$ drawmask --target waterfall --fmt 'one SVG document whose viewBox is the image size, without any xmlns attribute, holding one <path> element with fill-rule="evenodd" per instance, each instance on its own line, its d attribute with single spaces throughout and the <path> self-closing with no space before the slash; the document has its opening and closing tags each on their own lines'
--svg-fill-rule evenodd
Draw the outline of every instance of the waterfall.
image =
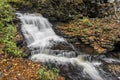
<svg viewBox="0 0 120 80">
<path fill-rule="evenodd" d="M 72 45 L 72 47 L 73 51 L 59 50 L 52 50 L 51 48 L 56 45 L 63 43 L 68 43 L 65 39 L 57 35 L 56 34 L 53 30 L 52 28 L 52 24 L 45 18 L 41 15 L 29 14 L 25 14 L 17 13 L 17 19 L 18 17 L 21 21 L 21 30 L 23 35 L 24 35 L 26 43 L 27 43 L 27 47 L 31 50 L 31 54 L 30 59 L 35 62 L 40 62 L 44 65 L 50 66 L 48 65 L 50 65 L 57 68 L 61 71 L 61 75 L 62 74 L 62 70 L 67 70 L 66 71 L 66 73 L 63 73 L 63 76 L 67 76 L 66 80 L 111 80 L 113 79 L 104 77 L 104 73 L 102 76 L 101 74 L 94 64 L 96 63 L 92 62 L 94 63 L 90 63 L 89 61 L 84 61 L 82 55 L 76 56 L 75 57 L 76 53 L 74 50 L 75 50 Z M 71 45 L 70 43 L 69 45 Z M 64 69 L 63 68 L 64 66 Z"/>
<path fill-rule="evenodd" d="M 53 31 L 51 27 L 52 27 L 52 23 L 51 25 L 47 19 L 42 17 L 42 15 L 38 16 L 36 16 L 33 14 L 27 15 L 23 15 L 19 13 L 17 13 L 18 16 L 22 23 L 22 27 L 21 28 L 22 32 L 25 37 L 26 42 L 29 48 L 38 48 L 45 49 L 46 47 L 50 47 L 54 45 L 53 41 L 57 42 L 61 42 L 65 40 L 64 39 L 59 37 L 59 36 L 56 35 L 54 31 Z"/>
</svg>

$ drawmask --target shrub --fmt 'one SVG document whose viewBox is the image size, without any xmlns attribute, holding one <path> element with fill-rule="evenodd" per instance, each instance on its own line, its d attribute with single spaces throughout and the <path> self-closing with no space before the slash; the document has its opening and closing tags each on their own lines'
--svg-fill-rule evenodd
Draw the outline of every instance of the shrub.
<svg viewBox="0 0 120 80">
<path fill-rule="evenodd" d="M 0 32 L 1 34 L 0 39 L 0 43 L 4 44 L 5 46 L 3 50 L 3 51 L 8 53 L 9 55 L 18 56 L 22 56 L 22 51 L 19 51 L 21 50 L 17 47 L 15 42 L 14 39 L 17 32 L 17 31 L 13 24 L 14 15 L 14 11 L 16 11 L 6 2 L 9 0 L 0 0 Z"/>
<path fill-rule="evenodd" d="M 7 26 L 7 24 L 11 23 L 14 17 L 14 9 L 8 4 L 6 0 L 0 0 L 0 28 L 6 26 Z"/>
<path fill-rule="evenodd" d="M 8 53 L 10 55 L 14 56 L 18 56 L 19 57 L 23 55 L 22 52 L 23 51 L 19 51 L 21 50 L 17 47 L 15 42 L 14 41 L 15 36 L 17 32 L 16 33 L 16 28 L 10 25 L 8 26 L 10 27 L 3 28 L 3 34 L 4 34 L 1 40 L 1 43 L 2 41 L 5 45 L 4 49 L 3 50 L 3 51 Z"/>
<path fill-rule="evenodd" d="M 45 69 L 47 68 L 43 68 L 39 70 L 38 73 L 40 76 L 41 80 L 57 80 L 59 73 L 58 75 L 59 71 L 55 68 L 50 69 L 52 70 Z"/>
</svg>

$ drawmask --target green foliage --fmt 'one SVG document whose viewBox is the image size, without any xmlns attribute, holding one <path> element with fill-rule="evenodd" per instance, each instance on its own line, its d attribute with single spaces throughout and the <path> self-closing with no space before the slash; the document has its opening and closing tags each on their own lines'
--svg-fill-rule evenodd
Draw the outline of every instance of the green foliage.
<svg viewBox="0 0 120 80">
<path fill-rule="evenodd" d="M 22 51 L 19 51 L 21 50 L 17 47 L 15 42 L 14 41 L 15 36 L 16 32 L 16 28 L 10 25 L 9 26 L 2 29 L 4 31 L 2 31 L 4 35 L 0 41 L 5 44 L 5 46 L 3 50 L 3 51 L 8 53 L 10 55 L 14 56 L 18 56 L 18 57 L 22 56 Z"/>
<path fill-rule="evenodd" d="M 0 28 L 6 26 L 7 26 L 7 24 L 11 23 L 14 17 L 14 9 L 8 4 L 6 0 L 0 0 Z"/>
<path fill-rule="evenodd" d="M 8 25 L 12 24 L 12 20 L 14 19 L 14 10 L 9 4 L 8 5 L 6 0 L 5 0 L 0 0 L 0 33 L 4 33 L 2 32 L 6 30 L 3 30 L 3 28 L 8 26 Z"/>
<path fill-rule="evenodd" d="M 4 41 L 6 44 L 5 48 L 4 49 L 5 52 L 9 53 L 9 55 L 16 56 L 17 57 L 21 57 L 22 55 L 22 53 L 16 45 L 15 42 L 11 41 L 4 40 Z"/>
<path fill-rule="evenodd" d="M 52 70 L 45 69 L 47 68 L 43 68 L 39 70 L 38 73 L 40 76 L 41 80 L 56 80 L 59 74 L 58 75 L 59 71 L 55 68 L 50 69 Z"/>
<path fill-rule="evenodd" d="M 9 54 L 9 55 L 18 56 L 22 56 L 22 51 L 20 51 L 18 47 L 17 47 L 15 42 L 14 39 L 17 32 L 15 27 L 13 26 L 14 12 L 15 11 L 7 2 L 7 0 L 0 0 L 0 34 L 1 32 L 0 39 L 0 43 L 5 44 L 5 46 L 3 50 L 5 52 Z"/>
</svg>

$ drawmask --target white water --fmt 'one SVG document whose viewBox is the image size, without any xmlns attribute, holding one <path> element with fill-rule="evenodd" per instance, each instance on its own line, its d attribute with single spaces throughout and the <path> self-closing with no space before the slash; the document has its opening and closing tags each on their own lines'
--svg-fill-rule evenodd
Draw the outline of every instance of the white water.
<svg viewBox="0 0 120 80">
<path fill-rule="evenodd" d="M 22 26 L 21 29 L 24 36 L 26 40 L 28 47 L 33 48 L 39 48 L 43 49 L 47 47 L 51 47 L 55 44 L 51 41 L 57 42 L 61 42 L 65 41 L 64 39 L 56 35 L 54 31 L 52 29 L 52 24 L 50 24 L 48 20 L 45 18 L 41 16 L 43 15 L 37 16 L 36 16 L 33 14 L 28 14 L 30 15 L 25 14 L 23 15 L 19 13 L 17 13 L 18 17 L 21 21 L 22 22 Z"/>
<path fill-rule="evenodd" d="M 30 58 L 32 61 L 45 63 L 53 63 L 57 65 L 58 65 L 62 64 L 61 65 L 65 64 L 65 65 L 69 64 L 69 63 L 73 65 L 77 65 L 81 67 L 83 67 L 83 69 L 82 74 L 85 74 L 83 75 L 85 76 L 89 75 L 90 76 L 90 80 L 92 79 L 93 80 L 107 80 L 103 78 L 102 78 L 99 73 L 97 69 L 96 70 L 95 66 L 93 65 L 97 63 L 91 63 L 87 61 L 83 61 L 82 58 L 82 56 L 79 56 L 75 58 L 68 58 L 65 56 L 64 55 L 68 53 L 66 52 L 64 52 L 57 55 L 52 55 L 50 51 L 49 53 L 51 47 L 60 42 L 65 42 L 67 41 L 63 38 L 55 34 L 55 33 L 52 28 L 52 24 L 50 24 L 48 20 L 41 15 L 37 16 L 39 15 L 29 14 L 25 14 L 17 13 L 18 17 L 21 21 L 22 22 L 21 29 L 23 35 L 24 35 L 27 45 L 27 46 L 31 51 L 32 56 Z M 68 55 L 74 54 L 75 53 L 69 52 L 68 52 L 69 53 Z M 72 79 L 75 80 L 79 80 L 77 79 Z M 80 72 L 76 73 L 79 74 L 79 73 Z M 33 54 L 36 53 L 38 54 Z M 80 75 L 82 76 L 84 76 L 82 75 Z"/>
<path fill-rule="evenodd" d="M 76 64 L 83 67 L 84 68 L 83 71 L 84 74 L 89 74 L 87 75 L 92 76 L 90 77 L 94 80 L 105 80 L 101 78 L 103 77 L 100 77 L 100 76 L 98 72 L 93 65 L 94 64 L 90 64 L 92 63 L 85 61 L 87 62 L 82 61 L 82 58 L 78 59 L 80 58 L 72 58 L 58 57 L 50 55 L 42 54 L 35 54 L 37 55 L 33 55 L 31 58 L 32 60 L 36 62 L 40 62 L 44 63 L 49 62 L 56 63 L 56 65 L 63 64 L 67 64 L 71 63 L 72 65 L 76 65 Z"/>
</svg>

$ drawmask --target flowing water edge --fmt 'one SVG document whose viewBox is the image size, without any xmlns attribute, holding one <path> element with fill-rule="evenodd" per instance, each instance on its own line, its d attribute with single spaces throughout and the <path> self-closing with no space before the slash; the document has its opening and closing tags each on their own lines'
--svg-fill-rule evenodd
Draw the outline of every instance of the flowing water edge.
<svg viewBox="0 0 120 80">
<path fill-rule="evenodd" d="M 119 80 L 119 77 L 117 78 L 113 76 L 108 72 L 105 71 L 99 66 L 103 64 L 102 62 L 96 60 L 90 61 L 88 60 L 90 59 L 85 59 L 87 56 L 83 54 L 79 51 L 77 51 L 73 45 L 67 42 L 67 40 L 57 35 L 56 34 L 53 30 L 52 28 L 52 24 L 45 18 L 41 15 L 29 14 L 15 13 L 17 14 L 17 18 L 20 19 L 21 23 L 21 31 L 24 37 L 27 44 L 27 47 L 30 49 L 31 53 L 30 59 L 35 62 L 39 62 L 46 66 L 47 66 L 50 68 L 54 67 L 60 70 L 60 74 L 65 77 L 66 80 L 117 80 L 117 79 Z M 54 50 L 51 48 L 60 44 L 63 44 L 70 47 L 71 48 L 70 52 L 69 50 L 60 50 L 58 49 Z M 103 58 L 103 60 L 108 62 L 110 63 L 115 62 L 120 63 L 120 61 L 110 58 Z"/>
</svg>

